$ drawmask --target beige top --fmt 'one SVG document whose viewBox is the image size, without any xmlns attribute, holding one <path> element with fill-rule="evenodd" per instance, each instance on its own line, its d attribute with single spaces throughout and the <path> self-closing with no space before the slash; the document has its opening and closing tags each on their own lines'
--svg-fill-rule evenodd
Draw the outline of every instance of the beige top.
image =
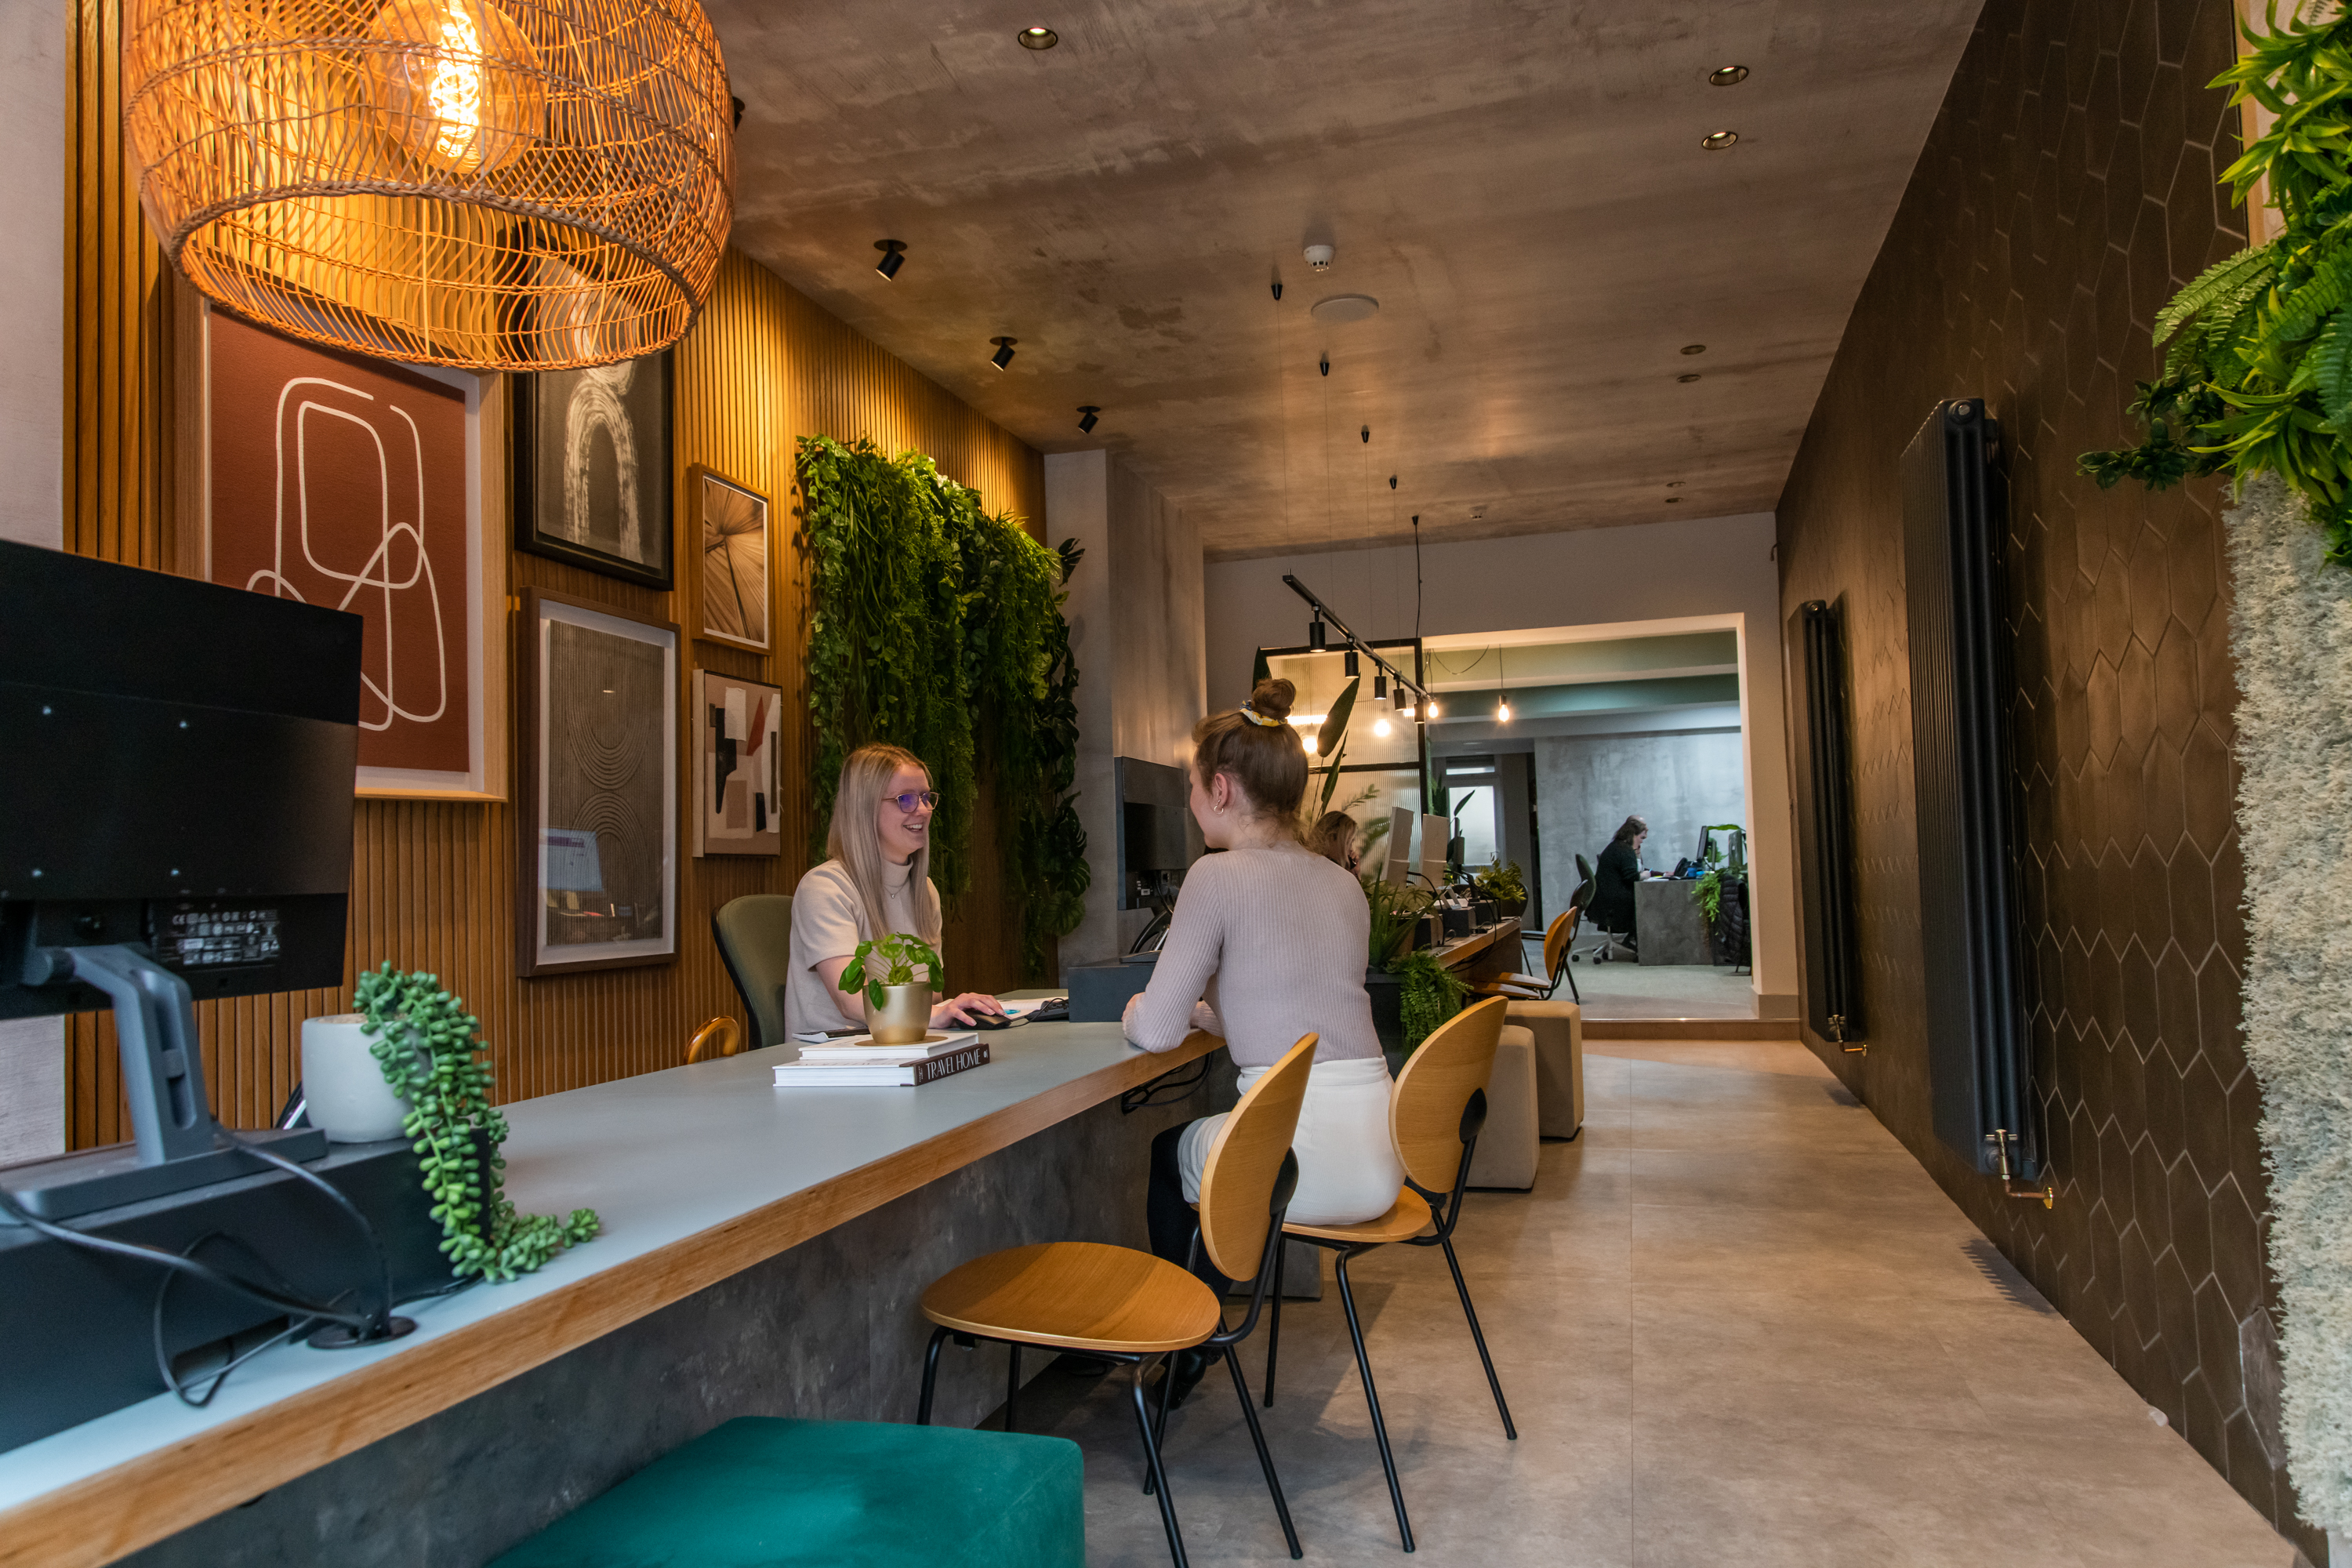
<svg viewBox="0 0 2352 1568">
<path fill-rule="evenodd" d="M 854 957 L 858 942 L 876 937 L 846 868 L 837 860 L 828 860 L 804 875 L 793 892 L 790 973 L 786 994 L 786 1027 L 792 1035 L 865 1027 L 861 1003 L 829 987 L 814 966 L 828 959 Z M 885 865 L 887 916 L 892 931 L 913 932 L 918 925 L 910 888 L 912 862 Z M 935 911 L 940 905 L 936 887 L 927 879 L 923 889 Z"/>
<path fill-rule="evenodd" d="M 1238 849 L 1203 857 L 1187 871 L 1165 944 L 1130 1026 L 1129 1038 L 1147 1050 L 1171 1050 L 1190 1032 L 1192 1005 L 1205 995 L 1223 1025 L 1232 1058 L 1240 1068 L 1271 1067 L 1307 1032 L 1319 1033 L 1317 1063 L 1380 1057 L 1364 980 L 1368 962 L 1369 910 L 1363 889 L 1349 872 L 1300 845 Z"/>
</svg>

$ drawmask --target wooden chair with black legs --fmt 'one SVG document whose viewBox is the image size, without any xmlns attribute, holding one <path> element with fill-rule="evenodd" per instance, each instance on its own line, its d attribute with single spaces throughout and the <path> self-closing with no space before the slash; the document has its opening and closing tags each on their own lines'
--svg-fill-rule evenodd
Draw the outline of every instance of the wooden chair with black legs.
<svg viewBox="0 0 2352 1568">
<path fill-rule="evenodd" d="M 1338 1285 L 1404 1550 L 1416 1550 L 1348 1271 L 1350 1261 L 1383 1244 L 1442 1247 L 1508 1440 L 1517 1436 L 1453 1245 L 1477 1137 L 1486 1117 L 1485 1087 L 1493 1065 L 1507 1004 L 1498 997 L 1470 1005 L 1429 1036 L 1406 1061 L 1391 1093 L 1391 1131 L 1406 1173 L 1406 1184 L 1388 1214 L 1365 1223 L 1327 1226 L 1286 1221 L 1282 1233 L 1335 1252 Z M 1281 1317 L 1281 1268 L 1277 1257 L 1264 1394 L 1266 1406 L 1273 1405 Z"/>
<path fill-rule="evenodd" d="M 1293 1560 L 1303 1554 L 1234 1346 L 1253 1332 L 1279 1267 L 1281 1225 L 1297 1182 L 1297 1163 L 1289 1152 L 1318 1037 L 1309 1034 L 1256 1080 L 1228 1116 L 1208 1153 L 1202 1178 L 1195 1248 L 1229 1277 L 1255 1279 L 1249 1305 L 1239 1325 L 1226 1327 L 1221 1299 L 1192 1272 L 1142 1251 L 1095 1243 L 1048 1243 L 1009 1249 L 971 1260 L 936 1280 L 922 1296 L 921 1310 L 937 1326 L 928 1346 L 918 1425 L 929 1425 L 940 1350 L 944 1341 L 1003 1342 L 1011 1351 L 1005 1429 L 1012 1430 L 1023 1345 L 1083 1352 L 1133 1367 L 1132 1402 L 1146 1459 L 1145 1492 L 1156 1495 L 1172 1558 L 1179 1568 L 1187 1561 L 1159 1444 L 1173 1369 L 1161 1382 L 1162 1402 L 1156 1419 L 1144 1393 L 1147 1371 L 1179 1351 L 1201 1346 L 1221 1352 L 1240 1401 Z"/>
<path fill-rule="evenodd" d="M 1573 904 L 1549 923 L 1543 940 L 1543 962 L 1546 973 L 1542 976 L 1514 973 L 1472 985 L 1473 994 L 1484 996 L 1501 996 L 1515 1000 L 1549 1000 L 1563 981 L 1570 986 L 1572 997 L 1580 1005 L 1580 996 L 1570 967 L 1570 952 L 1580 927 L 1583 905 Z"/>
</svg>

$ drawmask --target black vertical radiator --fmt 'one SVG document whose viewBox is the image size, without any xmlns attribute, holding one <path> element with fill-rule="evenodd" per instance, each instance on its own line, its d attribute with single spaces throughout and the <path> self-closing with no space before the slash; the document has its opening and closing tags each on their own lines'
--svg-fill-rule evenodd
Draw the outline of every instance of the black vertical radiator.
<svg viewBox="0 0 2352 1568">
<path fill-rule="evenodd" d="M 1964 398 L 1937 405 L 1902 457 L 1902 479 L 1925 1005 L 1933 1121 L 1938 1137 L 1981 1173 L 2032 1177 L 2041 1168 L 2040 1141 L 2030 1127 L 2027 1042 L 2021 1018 L 2012 853 L 2012 801 L 2006 732 L 2012 690 L 2002 577 L 2006 508 L 2000 471 L 2000 432 L 1979 399 Z"/>
<path fill-rule="evenodd" d="M 1799 660 L 1796 713 L 1801 731 L 1794 749 L 1807 1018 L 1815 1034 L 1853 1051 L 1862 1050 L 1864 1033 L 1856 938 L 1846 668 L 1840 612 L 1837 607 L 1819 600 L 1804 603 L 1790 618 L 1786 645 Z"/>
</svg>

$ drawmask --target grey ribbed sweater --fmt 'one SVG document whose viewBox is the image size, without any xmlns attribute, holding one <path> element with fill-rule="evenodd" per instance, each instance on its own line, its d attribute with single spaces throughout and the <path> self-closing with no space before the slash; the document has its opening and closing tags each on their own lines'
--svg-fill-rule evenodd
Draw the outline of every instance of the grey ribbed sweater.
<svg viewBox="0 0 2352 1568">
<path fill-rule="evenodd" d="M 1147 1050 L 1171 1050 L 1189 1032 L 1193 1004 L 1205 996 L 1220 1018 L 1232 1058 L 1241 1068 L 1272 1066 L 1309 1031 L 1319 1035 L 1317 1062 L 1378 1057 L 1380 1051 L 1364 984 L 1370 916 L 1363 890 L 1349 872 L 1299 846 L 1276 848 L 1243 848 L 1203 857 L 1188 870 L 1165 944 L 1130 1027 L 1130 1039 Z"/>
</svg>

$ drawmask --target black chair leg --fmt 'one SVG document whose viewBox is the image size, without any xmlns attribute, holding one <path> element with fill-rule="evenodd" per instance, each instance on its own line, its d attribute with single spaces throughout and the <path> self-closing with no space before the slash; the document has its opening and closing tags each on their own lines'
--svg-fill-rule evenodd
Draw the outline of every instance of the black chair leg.
<svg viewBox="0 0 2352 1568">
<path fill-rule="evenodd" d="M 1160 1455 L 1144 1391 L 1143 1375 L 1148 1363 L 1138 1363 L 1131 1389 L 1133 1405 L 1145 1450 L 1147 1464 L 1146 1493 L 1156 1492 L 1175 1568 L 1189 1568 L 1171 1495 L 1168 1490 Z"/>
<path fill-rule="evenodd" d="M 926 1355 L 917 1423 L 922 1426 L 929 1425 L 933 1406 L 936 1378 L 940 1350 L 950 1330 L 942 1327 L 936 1329 L 929 1341 Z"/>
<path fill-rule="evenodd" d="M 1267 1353 L 1263 1398 L 1265 1407 L 1270 1408 L 1274 1402 L 1276 1375 L 1281 1322 L 1284 1279 L 1287 1246 L 1287 1239 L 1276 1239 L 1277 1252 L 1269 1321 Z"/>
<path fill-rule="evenodd" d="M 1237 1353 L 1230 1344 L 1223 1347 L 1223 1355 L 1230 1373 L 1283 1528 L 1291 1557 L 1295 1560 L 1303 1557 L 1303 1552 L 1246 1384 Z"/>
<path fill-rule="evenodd" d="M 1507 1439 L 1516 1440 L 1516 1430 L 1467 1289 L 1449 1236 L 1442 1245 L 1505 1429 Z"/>
<path fill-rule="evenodd" d="M 1572 999 L 1580 1006 L 1580 994 L 1574 979 L 1572 966 L 1563 963 L 1564 975 L 1570 987 Z"/>
<path fill-rule="evenodd" d="M 1021 1386 L 1022 1346 L 1017 1342 L 1010 1344 L 1008 1385 L 1003 1415 L 1003 1430 L 1009 1434 L 1016 1430 L 1016 1404 Z"/>
<path fill-rule="evenodd" d="M 1399 1524 L 1403 1551 L 1409 1554 L 1416 1550 L 1391 1447 L 1378 1397 L 1348 1272 L 1349 1252 L 1338 1253 L 1335 1272 L 1377 1440 L 1378 1447 Z"/>
</svg>

